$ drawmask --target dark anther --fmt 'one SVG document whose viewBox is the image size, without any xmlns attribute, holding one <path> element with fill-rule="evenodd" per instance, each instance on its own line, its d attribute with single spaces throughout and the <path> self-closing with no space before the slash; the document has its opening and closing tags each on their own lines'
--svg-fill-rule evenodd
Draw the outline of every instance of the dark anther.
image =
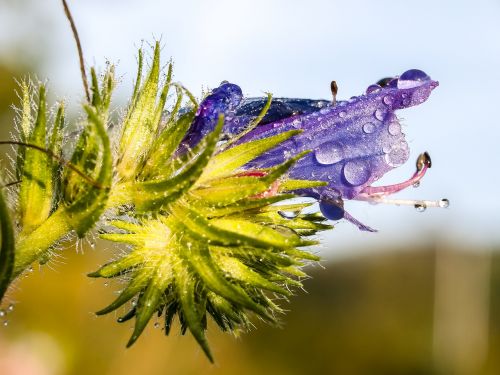
<svg viewBox="0 0 500 375">
<path fill-rule="evenodd" d="M 432 164 L 430 156 L 428 152 L 423 152 L 425 153 L 420 154 L 418 158 L 417 157 L 416 165 L 417 171 L 421 171 L 426 165 L 429 168 L 431 168 Z"/>
<path fill-rule="evenodd" d="M 334 80 L 332 81 L 331 82 L 331 86 L 330 84 L 331 91 L 333 98 L 333 105 L 336 105 L 336 99 L 338 91 L 338 87 L 336 81 Z"/>
<path fill-rule="evenodd" d="M 375 84 L 377 84 L 382 87 L 383 87 L 387 86 L 388 83 L 393 80 L 393 77 L 386 77 L 381 79 Z"/>
</svg>

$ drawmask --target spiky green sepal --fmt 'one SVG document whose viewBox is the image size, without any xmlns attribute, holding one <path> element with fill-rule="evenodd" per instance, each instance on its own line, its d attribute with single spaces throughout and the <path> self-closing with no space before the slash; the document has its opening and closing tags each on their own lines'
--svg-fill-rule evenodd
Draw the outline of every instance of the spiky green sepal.
<svg viewBox="0 0 500 375">
<path fill-rule="evenodd" d="M 88 276 L 107 278 L 120 278 L 128 284 L 113 303 L 96 314 L 103 315 L 128 304 L 132 309 L 119 322 L 135 317 L 135 329 L 127 346 L 134 344 L 154 314 L 163 315 L 165 320 L 165 333 L 169 335 L 174 317 L 178 317 L 182 334 L 189 329 L 210 360 L 213 360 L 205 335 L 207 316 L 211 316 L 223 331 L 237 332 L 249 328 L 251 316 L 255 315 L 270 323 L 276 323 L 282 311 L 275 300 L 290 297 L 293 289 L 302 287 L 301 279 L 306 276 L 302 269 L 307 263 L 319 261 L 318 257 L 304 250 L 307 246 L 317 243 L 306 238 L 318 231 L 330 228 L 320 216 L 296 213 L 308 204 L 295 203 L 284 205 L 282 201 L 292 199 L 293 195 L 279 192 L 281 186 L 288 187 L 286 172 L 302 155 L 298 155 L 283 164 L 264 171 L 245 172 L 241 168 L 249 161 L 297 133 L 291 132 L 263 140 L 249 142 L 222 152 L 213 149 L 222 124 L 220 120 L 215 131 L 205 139 L 187 162 L 188 167 L 174 159 L 169 163 L 178 165 L 181 171 L 174 171 L 169 179 L 141 183 L 141 190 L 129 191 L 129 203 L 148 215 L 137 215 L 138 211 L 129 211 L 127 215 L 109 222 L 108 230 L 100 236 L 110 241 L 129 245 L 130 250 Z M 292 216 L 284 215 L 280 209 L 295 212 Z M 183 189 L 181 181 L 190 181 L 189 186 Z M 169 182 L 184 174 L 176 183 Z M 154 189 L 155 184 L 161 185 L 164 189 Z M 201 167 L 195 167 L 200 160 L 204 160 Z M 294 187 L 300 185 L 300 181 L 293 181 Z M 164 191 L 170 191 L 169 195 L 161 196 Z M 162 204 L 154 205 L 158 199 L 162 200 Z"/>
</svg>

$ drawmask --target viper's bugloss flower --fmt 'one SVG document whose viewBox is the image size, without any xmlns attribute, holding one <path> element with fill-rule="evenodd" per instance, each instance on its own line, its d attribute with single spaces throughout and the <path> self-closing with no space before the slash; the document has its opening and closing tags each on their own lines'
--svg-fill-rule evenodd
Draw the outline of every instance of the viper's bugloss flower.
<svg viewBox="0 0 500 375">
<path fill-rule="evenodd" d="M 328 218 L 336 220 L 344 218 L 354 223 L 362 230 L 373 230 L 355 219 L 345 211 L 343 201 L 351 199 L 381 201 L 385 195 L 394 193 L 417 183 L 431 165 L 429 154 L 423 153 L 417 162 L 417 172 L 407 181 L 391 186 L 373 188 L 372 184 L 389 171 L 405 163 L 409 156 L 409 148 L 395 111 L 424 103 L 438 83 L 421 70 L 409 70 L 401 75 L 385 82 L 383 86 L 377 84 L 369 86 L 364 95 L 334 103 L 322 100 L 284 99 L 275 100 L 260 125 L 256 127 L 239 139 L 238 143 L 261 139 L 292 130 L 302 130 L 298 134 L 248 163 L 244 168 L 253 169 L 269 168 L 286 160 L 292 155 L 307 150 L 313 151 L 295 163 L 289 172 L 289 178 L 304 180 L 318 180 L 327 182 L 327 186 L 294 190 L 297 194 L 313 197 L 319 200 L 322 213 Z M 201 107 L 216 111 L 223 111 L 228 114 L 229 119 L 223 131 L 232 134 L 239 134 L 256 115 L 264 104 L 263 100 L 253 99 L 242 101 L 239 87 L 225 82 L 202 102 Z M 202 133 L 214 128 L 209 118 L 201 125 L 204 113 L 199 113 L 194 131 Z"/>
<path fill-rule="evenodd" d="M 377 200 L 418 181 L 431 164 L 427 153 L 419 157 L 416 175 L 404 183 L 387 187 L 371 187 L 372 183 L 408 159 L 408 147 L 394 111 L 424 102 L 437 84 L 421 71 L 409 71 L 384 86 L 371 86 L 366 95 L 335 104 L 325 101 L 282 99 L 276 101 L 244 98 L 238 86 L 226 82 L 206 96 L 200 104 L 183 86 L 172 81 L 172 64 L 163 77 L 160 62 L 160 48 L 157 42 L 149 71 L 143 76 L 141 51 L 135 88 L 124 116 L 110 132 L 109 111 L 115 81 L 112 66 L 100 77 L 92 70 L 91 94 L 84 108 L 86 116 L 76 142 L 65 130 L 64 108 L 61 104 L 52 120 L 48 114 L 43 85 L 38 90 L 38 103 L 34 105 L 29 87 L 23 87 L 18 140 L 2 143 L 18 145 L 14 173 L 18 180 L 5 185 L 14 203 L 10 209 L 0 193 L 0 299 L 14 279 L 36 262 L 46 263 L 60 243 L 74 234 L 82 237 L 95 227 L 102 238 L 121 245 L 118 255 L 89 276 L 116 279 L 123 284 L 117 299 L 96 314 L 102 315 L 124 307 L 126 312 L 118 321 L 136 320 L 128 346 L 134 343 L 154 316 L 163 317 L 165 334 L 169 334 L 177 317 L 181 333 L 191 332 L 211 361 L 212 357 L 205 333 L 209 316 L 224 331 L 236 333 L 250 328 L 252 316 L 276 325 L 283 311 L 278 303 L 300 288 L 305 277 L 304 266 L 320 261 L 307 247 L 317 244 L 314 234 L 332 227 L 324 221 L 343 217 L 368 230 L 343 210 L 343 199 Z M 291 201 L 297 194 L 318 198 L 323 214 L 302 212 L 310 203 Z"/>
</svg>

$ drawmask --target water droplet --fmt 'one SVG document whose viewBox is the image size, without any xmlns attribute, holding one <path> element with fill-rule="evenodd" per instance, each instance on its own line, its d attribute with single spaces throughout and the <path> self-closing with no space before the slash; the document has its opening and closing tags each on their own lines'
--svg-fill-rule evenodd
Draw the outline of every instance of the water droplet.
<svg viewBox="0 0 500 375">
<path fill-rule="evenodd" d="M 157 329 L 160 327 L 160 323 L 159 322 L 155 322 L 154 324 L 154 328 Z"/>
<path fill-rule="evenodd" d="M 388 133 L 394 136 L 399 135 L 401 132 L 401 126 L 399 122 L 391 122 L 388 126 Z"/>
<path fill-rule="evenodd" d="M 338 162 L 342 160 L 344 156 L 344 150 L 342 145 L 336 142 L 325 142 L 318 147 L 315 152 L 315 158 L 318 163 L 325 165 L 330 165 Z"/>
<path fill-rule="evenodd" d="M 370 85 L 366 90 L 366 94 L 370 94 L 379 92 L 381 90 L 381 86 L 380 86 L 376 84 L 372 84 L 374 85 Z"/>
<path fill-rule="evenodd" d="M 8 308 L 7 306 L 7 311 L 10 312 L 14 311 L 15 306 L 13 305 L 15 304 L 9 304 Z"/>
<path fill-rule="evenodd" d="M 28 272 L 32 273 L 33 272 L 33 268 L 34 267 L 30 266 L 29 265 Z"/>
<path fill-rule="evenodd" d="M 426 210 L 427 206 L 422 202 L 418 203 L 417 202 L 414 206 L 418 213 L 419 212 L 424 212 Z"/>
<path fill-rule="evenodd" d="M 392 104 L 393 100 L 393 99 L 390 95 L 386 95 L 383 99 L 384 104 L 385 104 L 389 106 Z"/>
<path fill-rule="evenodd" d="M 374 132 L 376 128 L 375 124 L 368 122 L 363 125 L 363 131 L 368 134 L 370 134 Z"/>
<path fill-rule="evenodd" d="M 386 154 L 390 153 L 390 152 L 392 149 L 392 145 L 388 144 L 390 145 L 385 145 L 382 147 L 382 151 Z"/>
<path fill-rule="evenodd" d="M 438 204 L 440 206 L 438 207 L 444 208 L 448 208 L 450 204 L 450 203 L 448 199 L 441 199 Z"/>
<path fill-rule="evenodd" d="M 341 111 L 339 114 L 340 119 L 341 118 L 345 118 L 345 117 L 347 113 L 345 111 Z"/>
<path fill-rule="evenodd" d="M 345 214 L 345 211 L 343 207 L 343 203 L 341 200 L 337 201 L 333 201 L 323 200 L 324 201 L 320 201 L 320 209 L 322 214 L 327 218 L 331 220 L 339 220 L 343 218 Z"/>
<path fill-rule="evenodd" d="M 400 76 L 397 83 L 397 87 L 400 89 L 407 89 L 417 87 L 430 80 L 430 77 L 424 72 L 420 70 L 416 69 L 412 69 L 405 72 Z"/>
<path fill-rule="evenodd" d="M 6 314 L 5 310 L 1 309 L 0 312 L 0 318 L 6 316 Z"/>
<path fill-rule="evenodd" d="M 420 185 L 420 181 L 418 181 L 414 183 L 413 186 L 414 188 L 418 188 Z"/>
<path fill-rule="evenodd" d="M 378 109 L 374 112 L 374 116 L 377 120 L 382 121 L 383 121 L 384 117 L 384 114 L 382 110 L 380 109 Z"/>
<path fill-rule="evenodd" d="M 6 327 L 8 326 L 9 322 L 10 321 L 6 320 L 4 321 L 3 322 L 3 326 Z"/>
<path fill-rule="evenodd" d="M 362 160 L 353 160 L 355 161 L 350 161 L 346 163 L 343 169 L 343 173 L 344 177 L 348 183 L 354 186 L 358 186 L 364 184 L 369 180 L 371 173 L 369 166 L 366 161 Z"/>
<path fill-rule="evenodd" d="M 109 285 L 108 281 L 107 283 L 106 281 L 104 284 L 105 287 L 108 287 Z"/>
<path fill-rule="evenodd" d="M 278 214 L 282 217 L 286 219 L 293 219 L 297 217 L 300 213 L 300 211 L 278 211 Z"/>
<path fill-rule="evenodd" d="M 396 167 L 405 163 L 408 158 L 408 150 L 404 148 L 400 147 L 393 147 L 390 152 L 386 154 L 384 158 L 386 162 L 389 166 Z"/>
</svg>

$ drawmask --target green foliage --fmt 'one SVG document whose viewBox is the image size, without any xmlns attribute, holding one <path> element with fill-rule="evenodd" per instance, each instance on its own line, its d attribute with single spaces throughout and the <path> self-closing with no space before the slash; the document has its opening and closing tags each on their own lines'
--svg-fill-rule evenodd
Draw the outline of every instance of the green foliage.
<svg viewBox="0 0 500 375">
<path fill-rule="evenodd" d="M 154 314 L 164 315 L 166 335 L 170 333 L 174 318 L 178 317 L 182 334 L 189 330 L 201 346 L 209 359 L 214 361 L 205 334 L 209 315 L 223 331 L 238 332 L 250 328 L 252 315 L 275 325 L 283 312 L 276 300 L 291 297 L 293 288 L 301 288 L 305 265 L 319 259 L 303 249 L 317 243 L 307 238 L 330 227 L 320 215 L 300 213 L 309 204 L 284 202 L 295 196 L 285 192 L 324 183 L 286 179 L 287 170 L 304 154 L 297 155 L 280 165 L 264 170 L 244 171 L 245 164 L 298 133 L 294 131 L 233 146 L 238 138 L 221 143 L 224 116 L 220 116 L 215 129 L 191 150 L 181 152 L 179 147 L 195 116 L 198 104 L 190 92 L 172 81 L 172 66 L 162 75 L 160 67 L 160 47 L 156 42 L 151 67 L 143 80 L 143 53 L 139 50 L 139 69 L 132 97 L 115 138 L 109 139 L 108 125 L 111 97 L 114 86 L 114 70 L 112 66 L 99 79 L 95 71 L 91 70 L 91 101 L 83 106 L 85 122 L 67 161 L 63 159 L 63 145 L 70 140 L 64 131 L 65 123 L 64 105 L 58 104 L 52 122 L 45 100 L 45 89 L 43 85 L 38 88 L 37 114 L 33 117 L 30 87 L 22 83 L 22 107 L 15 169 L 21 183 L 11 192 L 17 204 L 11 214 L 0 194 L 2 245 L 0 255 L 0 298 L 10 282 L 35 262 L 45 263 L 59 242 L 73 233 L 81 238 L 97 225 L 102 238 L 123 245 L 120 255 L 89 276 L 124 280 L 126 285 L 116 300 L 96 314 L 103 315 L 128 304 L 131 310 L 118 321 L 135 318 L 135 326 L 128 347 L 136 341 Z M 263 117 L 270 105 L 269 101 L 251 128 Z M 17 228 L 12 228 L 11 217 L 17 218 Z M 172 88 L 176 91 L 172 99 L 169 93 Z M 291 216 L 284 215 L 282 211 L 293 212 Z M 104 213 L 108 222 L 101 221 Z"/>
</svg>

